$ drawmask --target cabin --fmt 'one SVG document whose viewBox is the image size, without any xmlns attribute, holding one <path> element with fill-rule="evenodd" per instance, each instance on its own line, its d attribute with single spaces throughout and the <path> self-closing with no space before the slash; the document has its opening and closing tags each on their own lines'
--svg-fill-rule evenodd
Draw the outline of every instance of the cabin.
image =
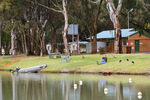
<svg viewBox="0 0 150 100">
<path fill-rule="evenodd" d="M 78 47 L 76 42 L 73 42 L 75 43 L 69 42 L 69 48 L 71 53 L 75 54 L 80 53 L 78 54 L 83 53 L 92 53 L 91 44 L 90 42 L 84 41 L 79 41 L 78 44 Z M 97 42 L 97 52 L 99 47 L 104 47 L 105 48 L 106 47 L 106 43 L 102 42 Z M 79 48 L 79 53 L 78 51 Z"/>
<path fill-rule="evenodd" d="M 136 30 L 135 32 L 133 28 L 129 28 L 131 29 L 121 29 L 122 35 L 122 49 L 123 53 L 126 53 L 127 51 L 128 46 L 131 46 L 129 47 L 131 50 L 131 52 L 149 52 L 150 50 L 150 34 L 146 33 L 145 33 L 142 35 L 140 35 Z M 103 31 L 97 34 L 97 41 L 100 42 L 105 42 L 106 44 L 106 51 L 112 53 L 114 52 L 114 30 L 106 30 L 108 31 Z"/>
</svg>

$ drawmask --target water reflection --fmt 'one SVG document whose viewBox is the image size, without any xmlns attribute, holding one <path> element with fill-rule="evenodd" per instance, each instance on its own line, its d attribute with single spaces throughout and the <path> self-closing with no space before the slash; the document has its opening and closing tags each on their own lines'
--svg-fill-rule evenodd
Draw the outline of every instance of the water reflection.
<svg viewBox="0 0 150 100">
<path fill-rule="evenodd" d="M 138 99 L 145 100 L 150 100 L 150 95 L 149 97 L 150 91 L 150 87 L 149 76 L 133 76 L 132 79 L 132 83 L 129 83 L 129 76 L 112 76 L 106 77 L 108 76 L 94 75 L 84 75 L 64 74 L 38 74 L 34 73 L 22 74 L 12 74 L 8 73 L 4 72 L 6 73 L 0 73 L 0 100 L 140 100 Z M 140 84 L 140 80 L 144 81 Z M 74 88 L 77 87 L 76 89 Z"/>
<path fill-rule="evenodd" d="M 2 100 L 3 97 L 2 92 L 2 80 L 0 75 L 0 100 Z"/>
<path fill-rule="evenodd" d="M 21 100 L 19 99 L 24 100 L 47 100 L 46 82 L 46 76 L 44 75 L 33 73 L 24 73 L 22 74 L 11 74 L 12 78 L 12 86 L 13 100 Z"/>
<path fill-rule="evenodd" d="M 138 92 L 138 98 L 141 99 L 142 97 L 142 93 L 140 92 Z"/>
</svg>

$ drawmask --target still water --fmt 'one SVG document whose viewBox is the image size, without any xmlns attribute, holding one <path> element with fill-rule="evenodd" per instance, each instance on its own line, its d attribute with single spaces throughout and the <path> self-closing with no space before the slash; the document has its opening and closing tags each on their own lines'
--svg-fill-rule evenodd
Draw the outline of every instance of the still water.
<svg viewBox="0 0 150 100">
<path fill-rule="evenodd" d="M 150 100 L 150 76 L 136 76 L 130 75 L 132 76 L 122 75 L 113 75 L 109 76 L 85 74 L 38 74 L 34 73 L 22 74 L 14 74 L 14 75 L 8 72 L 0 72 L 0 100 Z"/>
</svg>

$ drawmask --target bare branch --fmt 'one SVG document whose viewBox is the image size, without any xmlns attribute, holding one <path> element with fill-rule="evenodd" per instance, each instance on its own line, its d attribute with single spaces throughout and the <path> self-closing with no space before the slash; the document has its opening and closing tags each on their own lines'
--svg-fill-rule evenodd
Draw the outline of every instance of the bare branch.
<svg viewBox="0 0 150 100">
<path fill-rule="evenodd" d="M 118 3 L 117 11 L 116 12 L 117 16 L 118 16 L 121 10 L 122 4 L 122 0 L 119 0 Z"/>
<path fill-rule="evenodd" d="M 58 1 L 56 0 L 57 5 L 58 3 Z"/>
<path fill-rule="evenodd" d="M 90 34 L 90 38 L 91 46 L 92 49 L 92 45 L 93 41 L 92 42 L 93 39 L 91 31 L 88 24 L 87 23 L 87 27 Z"/>
<path fill-rule="evenodd" d="M 46 19 L 43 25 L 42 24 L 43 29 L 45 27 L 48 20 Z"/>
<path fill-rule="evenodd" d="M 31 36 L 28 34 L 24 34 L 29 37 L 37 44 L 40 49 L 42 49 L 38 42 Z"/>
<path fill-rule="evenodd" d="M 41 43 L 42 41 L 41 37 L 39 33 L 41 33 L 41 32 L 38 27 L 37 31 L 34 26 L 33 28 L 38 37 Z"/>
<path fill-rule="evenodd" d="M 116 8 L 115 8 L 113 0 L 110 0 L 111 4 L 113 10 L 116 11 Z"/>
<path fill-rule="evenodd" d="M 93 3 L 97 3 L 101 1 L 100 0 L 94 1 L 89 0 L 89 2 Z"/>
<path fill-rule="evenodd" d="M 115 9 L 114 11 L 113 4 L 114 6 L 113 2 L 109 1 L 111 0 L 106 0 L 107 4 L 108 5 L 106 5 L 109 12 L 111 21 L 114 22 L 114 21 Z"/>
<path fill-rule="evenodd" d="M 107 4 L 108 7 L 108 4 L 110 8 L 111 7 L 113 11 L 116 11 L 116 9 L 112 0 L 106 0 Z"/>
<path fill-rule="evenodd" d="M 58 6 L 51 0 L 52 4 L 56 7 Z"/>
<path fill-rule="evenodd" d="M 65 2 L 66 6 L 68 6 L 68 4 L 67 0 L 63 1 Z"/>
<path fill-rule="evenodd" d="M 49 7 L 44 5 L 37 2 L 34 2 L 30 0 L 26 0 L 29 2 L 37 4 L 48 9 L 56 12 L 63 13 L 63 11 L 61 10 L 59 10 L 52 8 Z"/>
<path fill-rule="evenodd" d="M 100 15 L 101 9 L 101 7 L 103 0 L 101 0 L 99 4 L 98 11 L 96 17 L 95 24 L 97 24 L 99 15 Z"/>
<path fill-rule="evenodd" d="M 51 1 L 53 5 L 61 10 L 63 9 L 59 6 L 58 2 L 57 1 L 57 5 L 52 1 Z"/>
</svg>

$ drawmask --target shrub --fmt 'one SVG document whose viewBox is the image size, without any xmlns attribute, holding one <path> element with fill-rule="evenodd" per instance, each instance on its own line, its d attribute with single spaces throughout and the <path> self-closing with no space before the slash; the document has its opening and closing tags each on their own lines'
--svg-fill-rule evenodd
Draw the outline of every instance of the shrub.
<svg viewBox="0 0 150 100">
<path fill-rule="evenodd" d="M 105 54 L 105 48 L 103 47 L 99 47 L 99 49 L 98 49 L 100 54 Z"/>
</svg>

